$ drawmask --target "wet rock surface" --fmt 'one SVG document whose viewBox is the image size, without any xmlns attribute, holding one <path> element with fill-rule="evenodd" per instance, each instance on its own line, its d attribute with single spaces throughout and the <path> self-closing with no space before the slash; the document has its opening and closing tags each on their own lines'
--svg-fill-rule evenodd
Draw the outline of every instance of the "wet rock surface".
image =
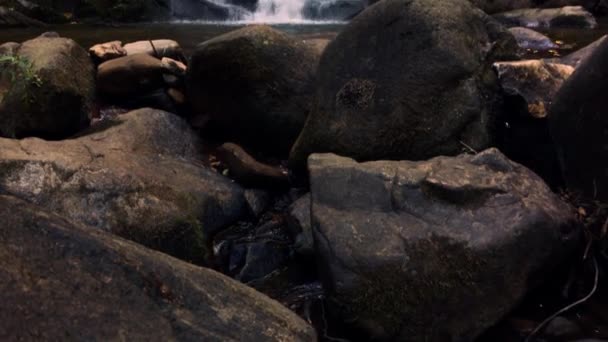
<svg viewBox="0 0 608 342">
<path fill-rule="evenodd" d="M 550 107 L 556 99 L 556 95 L 562 85 L 568 78 L 574 70 L 571 66 L 547 62 L 540 60 L 526 60 L 513 62 L 499 62 L 494 64 L 505 95 L 505 110 L 499 121 L 497 142 L 502 152 L 515 161 L 524 164 L 542 177 L 549 184 L 554 187 L 561 186 L 563 182 L 554 143 L 550 135 L 547 116 Z"/>
<path fill-rule="evenodd" d="M 520 165 L 510 161 L 494 148 L 473 156 L 439 157 L 423 162 L 401 162 L 379 161 L 359 164 L 350 159 L 330 154 L 312 155 L 309 161 L 312 201 L 312 222 L 317 258 L 330 304 L 345 322 L 349 322 L 372 338 L 388 340 L 472 340 L 505 316 L 526 293 L 537 284 L 535 279 L 571 253 L 577 241 L 578 234 L 570 208 L 550 191 L 539 177 Z"/>
<path fill-rule="evenodd" d="M 250 148 L 276 156 L 285 156 L 301 130 L 310 108 L 314 89 L 313 85 L 318 57 L 313 49 L 279 31 L 266 26 L 254 25 L 215 38 L 200 45 L 192 56 L 187 75 L 187 92 L 192 102 L 194 114 L 193 121 L 195 125 L 207 121 L 207 132 L 217 136 L 220 141 L 234 141 L 246 148 Z"/>
<path fill-rule="evenodd" d="M 291 152 L 289 165 L 295 169 L 304 167 L 308 155 L 315 152 L 334 152 L 360 160 L 389 159 L 423 159 L 442 154 L 458 154 L 463 148 L 463 143 L 477 149 L 482 149 L 492 142 L 491 132 L 498 95 L 498 84 L 490 65 L 491 57 L 486 47 L 501 30 L 484 14 L 465 1 L 409 1 L 405 2 L 389 0 L 371 6 L 353 20 L 326 49 L 320 62 L 318 88 L 314 106 L 304 128 Z M 405 60 L 394 56 L 409 56 Z"/>
<path fill-rule="evenodd" d="M 97 340 L 134 339 L 138 340 L 273 341 L 317 341 L 313 328 L 277 302 L 239 283 L 211 270 L 194 266 L 106 233 L 91 230 L 70 222 L 30 203 L 7 196 L 0 196 L 0 250 L 0 283 L 2 283 L 0 315 L 0 336 L 8 340 L 62 340 L 66 339 Z"/>
<path fill-rule="evenodd" d="M 156 110 L 141 109 L 99 124 L 90 132 L 75 139 L 58 142 L 48 142 L 37 139 L 13 140 L 0 138 L 0 188 L 2 192 L 27 200 L 81 224 L 113 233 L 195 263 L 205 264 L 211 254 L 208 248 L 210 236 L 222 228 L 238 220 L 247 209 L 242 188 L 200 163 L 199 139 L 183 120 L 172 114 Z"/>
<path fill-rule="evenodd" d="M 603 39 L 591 54 L 579 65 L 575 71 L 560 89 L 550 110 L 549 122 L 552 136 L 557 146 L 558 156 L 566 182 L 570 189 L 581 193 L 590 199 L 608 200 L 608 179 L 605 174 L 608 167 L 606 155 L 606 143 L 608 136 L 604 111 L 606 107 L 606 98 L 603 94 L 608 78 L 608 41 Z"/>
<path fill-rule="evenodd" d="M 42 37 L 24 42 L 13 50 L 13 58 L 2 63 L 0 77 L 0 136 L 21 138 L 31 136 L 55 139 L 65 138 L 84 128 L 89 124 L 95 91 L 93 65 L 86 51 L 71 39 Z"/>
</svg>

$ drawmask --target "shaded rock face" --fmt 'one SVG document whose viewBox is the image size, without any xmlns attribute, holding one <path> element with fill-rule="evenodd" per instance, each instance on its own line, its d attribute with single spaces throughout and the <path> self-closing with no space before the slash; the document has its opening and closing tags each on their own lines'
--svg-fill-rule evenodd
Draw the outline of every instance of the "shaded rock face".
<svg viewBox="0 0 608 342">
<path fill-rule="evenodd" d="M 358 160 L 389 159 L 422 159 L 441 154 L 458 154 L 464 143 L 480 150 L 491 142 L 494 106 L 497 102 L 498 86 L 490 65 L 492 37 L 500 35 L 499 27 L 482 12 L 465 1 L 451 0 L 444 1 L 414 0 L 405 1 L 389 0 L 372 5 L 354 19 L 327 47 L 320 62 L 318 88 L 313 108 L 304 128 L 291 152 L 290 163 L 293 168 L 300 168 L 305 164 L 307 156 L 314 152 L 333 152 L 352 157 Z"/>
<path fill-rule="evenodd" d="M 124 115 L 97 127 L 95 132 L 70 140 L 51 142 L 34 139 L 16 140 L 0 139 L 0 193 L 9 194 L 37 204 L 76 222 L 113 233 L 195 263 L 204 263 L 207 256 L 207 238 L 219 229 L 237 220 L 247 208 L 242 188 L 225 178 L 199 164 L 198 139 L 183 120 L 173 114 L 149 109 L 142 109 Z"/>
<path fill-rule="evenodd" d="M 293 313 L 273 300 L 214 271 L 189 264 L 103 232 L 95 232 L 72 223 L 36 206 L 9 196 L 0 196 L 0 251 L 0 281 L 3 285 L 0 298 L 3 304 L 0 308 L 0 335 L 7 340 L 27 340 L 33 338 L 43 340 L 65 340 L 67 335 L 70 339 L 85 340 L 114 340 L 241 341 L 245 340 L 266 341 L 316 341 L 314 330 Z"/>
<path fill-rule="evenodd" d="M 244 147 L 278 156 L 286 156 L 302 127 L 310 109 L 313 93 L 314 74 L 317 66 L 318 56 L 313 49 L 299 41 L 267 26 L 251 26 L 219 36 L 198 46 L 191 59 L 186 79 L 187 91 L 195 113 L 192 121 L 196 124 L 210 119 L 208 131 L 224 141 L 235 141 Z"/>
<path fill-rule="evenodd" d="M 605 35 L 600 38 L 594 42 L 570 54 L 559 59 L 553 60 L 554 62 L 569 65 L 576 68 L 587 58 L 594 52 L 601 43 L 605 41 L 608 36 Z"/>
<path fill-rule="evenodd" d="M 317 257 L 329 301 L 345 322 L 351 322 L 374 339 L 398 341 L 471 341 L 509 312 L 531 287 L 548 271 L 570 252 L 576 244 L 575 220 L 571 209 L 554 195 L 538 176 L 518 164 L 511 162 L 496 149 L 490 149 L 476 155 L 463 155 L 456 157 L 439 157 L 423 162 L 381 161 L 359 164 L 350 159 L 330 154 L 314 154 L 309 160 L 312 201 L 312 224 Z"/>
<path fill-rule="evenodd" d="M 514 27 L 509 29 L 509 32 L 514 36 L 517 41 L 518 45 L 523 49 L 537 50 L 542 51 L 546 50 L 555 49 L 560 47 L 555 43 L 548 37 L 540 33 L 530 29 L 522 27 Z"/>
<path fill-rule="evenodd" d="M 571 190 L 580 192 L 590 198 L 603 201 L 608 200 L 608 152 L 605 145 L 608 140 L 607 119 L 605 114 L 607 101 L 604 91 L 608 85 L 608 41 L 604 38 L 592 54 L 584 60 L 566 82 L 562 85 L 550 110 L 549 120 L 551 133 L 557 147 L 558 155 L 567 184 Z"/>
<path fill-rule="evenodd" d="M 571 66 L 547 62 L 540 60 L 526 60 L 513 62 L 499 62 L 494 64 L 505 95 L 505 106 L 504 115 L 499 119 L 497 144 L 500 148 L 509 158 L 530 168 L 539 175 L 552 186 L 562 185 L 562 180 L 560 168 L 548 124 L 548 111 L 555 98 L 558 91 L 564 82 L 574 70 Z"/>
<path fill-rule="evenodd" d="M 567 6 L 560 8 L 534 9 L 523 9 L 510 11 L 494 15 L 494 17 L 504 24 L 511 26 L 534 27 L 562 27 L 585 28 L 595 28 L 597 23 L 593 15 L 580 6 Z"/>
<path fill-rule="evenodd" d="M 161 60 L 147 54 L 141 53 L 110 60 L 99 65 L 97 75 L 97 86 L 101 94 L 108 97 L 128 98 L 135 95 L 140 95 L 156 89 L 160 88 L 164 85 L 163 74 L 164 70 L 162 66 Z"/>
<path fill-rule="evenodd" d="M 40 37 L 25 42 L 15 51 L 17 62 L 2 64 L 4 69 L 0 75 L 0 136 L 17 138 L 35 136 L 52 139 L 66 138 L 88 125 L 95 92 L 94 72 L 92 63 L 86 51 L 70 39 Z M 14 82 L 9 79 L 15 77 Z"/>
</svg>

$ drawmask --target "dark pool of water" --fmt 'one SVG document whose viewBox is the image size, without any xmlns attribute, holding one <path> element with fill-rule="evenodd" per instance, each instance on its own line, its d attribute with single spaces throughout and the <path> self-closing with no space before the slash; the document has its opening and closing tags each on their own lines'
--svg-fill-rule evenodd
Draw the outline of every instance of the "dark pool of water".
<svg viewBox="0 0 608 342">
<path fill-rule="evenodd" d="M 112 26 L 97 26 L 76 24 L 42 28 L 28 28 L 0 29 L 0 43 L 10 41 L 21 42 L 35 37 L 46 31 L 57 31 L 61 36 L 73 39 L 82 46 L 87 48 L 95 44 L 115 40 L 120 40 L 126 43 L 140 40 L 159 39 L 170 39 L 178 41 L 187 54 L 198 44 L 213 37 L 245 26 L 245 24 L 237 24 L 231 25 L 198 23 L 194 24 L 174 23 L 151 23 L 147 24 Z M 341 30 L 344 24 L 281 24 L 272 26 L 285 32 L 305 39 L 320 38 L 332 38 Z"/>
</svg>

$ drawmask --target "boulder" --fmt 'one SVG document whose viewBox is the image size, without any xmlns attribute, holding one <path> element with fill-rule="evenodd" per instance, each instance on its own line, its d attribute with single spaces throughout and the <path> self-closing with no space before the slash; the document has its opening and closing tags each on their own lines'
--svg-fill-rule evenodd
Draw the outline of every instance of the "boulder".
<svg viewBox="0 0 608 342">
<path fill-rule="evenodd" d="M 302 12 L 303 17 L 307 19 L 318 20 L 350 20 L 365 9 L 368 5 L 368 0 L 306 0 L 303 5 Z"/>
<path fill-rule="evenodd" d="M 308 257 L 314 257 L 314 243 L 311 224 L 311 199 L 310 194 L 306 194 L 297 200 L 289 207 L 287 220 L 288 226 L 291 232 L 295 237 L 295 246 L 294 244 L 295 251 L 301 255 Z"/>
<path fill-rule="evenodd" d="M 268 188 L 286 188 L 289 184 L 288 173 L 279 166 L 266 164 L 258 161 L 237 144 L 231 143 L 225 143 L 217 149 L 217 156 L 219 160 L 226 164 L 228 175 L 241 184 L 249 187 Z"/>
<path fill-rule="evenodd" d="M 506 62 L 500 62 L 494 63 L 502 88 L 508 96 L 515 96 L 524 101 L 529 115 L 535 118 L 546 118 L 548 110 L 554 99 L 557 92 L 563 83 L 573 72 L 574 68 L 568 65 L 547 62 L 540 60 L 522 60 L 524 61 Z"/>
<path fill-rule="evenodd" d="M 425 0 L 387 0 L 375 4 L 356 17 L 327 47 L 320 61 L 318 87 L 312 109 L 305 126 L 291 152 L 290 166 L 298 170 L 303 167 L 309 154 L 316 152 L 334 152 L 360 160 L 391 159 L 422 159 L 443 154 L 458 154 L 466 144 L 480 151 L 492 142 L 491 134 L 499 91 L 498 82 L 491 68 L 492 52 L 488 47 L 494 42 L 497 47 L 502 43 L 493 39 L 506 33 L 489 17 L 466 1 L 452 0 L 441 1 Z"/>
<path fill-rule="evenodd" d="M 234 222 L 246 213 L 247 207 L 242 188 L 200 163 L 199 140 L 184 120 L 170 113 L 148 109 L 143 109 L 125 114 L 99 124 L 80 137 L 59 142 L 49 142 L 37 139 L 12 140 L 0 138 L 0 188 L 2 192 L 29 201 L 78 223 L 100 230 L 107 231 L 186 260 L 202 264 L 206 262 L 208 238 L 222 228 Z"/>
<path fill-rule="evenodd" d="M 378 161 L 359 164 L 351 159 L 329 154 L 314 154 L 309 159 L 312 202 L 312 223 L 317 259 L 331 311 L 368 335 L 363 340 L 406 341 L 472 341 L 513 309 L 526 293 L 541 281 L 543 276 L 572 252 L 577 244 L 578 231 L 572 209 L 553 194 L 540 178 L 524 167 L 508 160 L 497 149 L 490 149 L 475 155 L 463 155 L 456 157 L 439 157 L 420 162 L 402 161 Z"/>
<path fill-rule="evenodd" d="M 530 8 L 534 7 L 536 1 L 532 0 L 469 0 L 469 1 L 487 13 L 493 14 L 496 13 L 508 11 L 516 9 L 526 8 Z"/>
<path fill-rule="evenodd" d="M 603 41 L 605 41 L 608 35 L 601 36 L 602 37 L 590 44 L 555 61 L 555 62 L 563 64 L 569 65 L 576 68 L 589 56 L 590 56 Z"/>
<path fill-rule="evenodd" d="M 115 97 L 121 99 L 129 98 L 134 95 L 140 95 L 162 87 L 164 86 L 163 73 L 164 69 L 160 60 L 147 54 L 136 54 L 110 60 L 99 65 L 97 73 L 97 86 L 100 94 L 106 97 Z"/>
<path fill-rule="evenodd" d="M 51 139 L 58 139 L 70 136 L 88 125 L 95 92 L 95 86 L 93 66 L 87 52 L 71 39 L 40 37 L 24 42 L 17 50 L 13 58 L 3 62 L 4 67 L 0 73 L 0 94 L 0 136 L 20 138 L 30 136 L 35 136 Z"/>
<path fill-rule="evenodd" d="M 126 51 L 127 55 L 146 54 L 161 59 L 166 57 L 178 60 L 185 60 L 181 47 L 176 41 L 165 39 L 153 40 L 141 41 L 125 44 L 123 48 Z"/>
<path fill-rule="evenodd" d="M 251 340 L 260 341 L 317 341 L 313 328 L 277 302 L 214 271 L 189 264 L 103 232 L 93 231 L 55 215 L 39 207 L 8 196 L 0 196 L 0 278 L 1 287 L 0 300 L 3 304 L 0 308 L 0 335 L 7 340 L 92 340 L 235 341 Z"/>
<path fill-rule="evenodd" d="M 597 23 L 593 15 L 580 6 L 567 6 L 559 8 L 535 9 L 521 9 L 495 14 L 494 17 L 506 25 L 512 26 L 557 28 L 558 27 L 583 28 L 595 28 Z"/>
<path fill-rule="evenodd" d="M 0 56 L 14 56 L 16 55 L 21 44 L 14 42 L 7 42 L 0 45 Z"/>
<path fill-rule="evenodd" d="M 530 29 L 523 27 L 514 27 L 509 29 L 509 31 L 515 38 L 518 44 L 522 49 L 543 51 L 547 50 L 556 49 L 560 47 L 555 43 L 548 37 L 540 33 Z"/>
<path fill-rule="evenodd" d="M 558 156 L 566 182 L 570 190 L 584 194 L 589 198 L 604 201 L 608 200 L 608 151 L 605 146 L 608 142 L 607 118 L 604 112 L 608 105 L 604 91 L 608 85 L 608 42 L 605 38 L 597 47 L 594 52 L 585 59 L 562 86 L 555 97 L 555 101 L 550 109 L 549 121 L 552 136 L 557 147 Z"/>
<path fill-rule="evenodd" d="M 268 26 L 253 25 L 225 34 L 202 43 L 196 49 L 191 59 L 186 78 L 187 93 L 195 114 L 192 121 L 196 124 L 210 119 L 208 131 L 219 137 L 221 141 L 234 141 L 246 148 L 263 152 L 276 156 L 286 156 L 302 127 L 311 107 L 318 56 L 312 48 L 285 34 Z"/>
<path fill-rule="evenodd" d="M 540 60 L 527 60 L 512 62 L 499 62 L 494 64 L 505 95 L 505 103 L 506 109 L 498 124 L 497 145 L 509 158 L 530 168 L 552 186 L 562 185 L 562 180 L 560 168 L 548 124 L 548 111 L 564 81 L 570 76 L 574 69 L 567 65 L 551 63 Z"/>
<path fill-rule="evenodd" d="M 101 63 L 113 59 L 126 56 L 127 52 L 122 46 L 122 41 L 111 41 L 113 42 L 108 42 L 94 45 L 89 49 L 89 53 L 94 60 L 98 63 Z"/>
</svg>

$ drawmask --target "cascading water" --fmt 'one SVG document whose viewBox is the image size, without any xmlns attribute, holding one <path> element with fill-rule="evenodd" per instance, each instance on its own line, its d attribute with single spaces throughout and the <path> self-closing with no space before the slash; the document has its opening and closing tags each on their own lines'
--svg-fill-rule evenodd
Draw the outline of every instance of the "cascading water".
<svg viewBox="0 0 608 342">
<path fill-rule="evenodd" d="M 304 0 L 259 0 L 256 11 L 252 15 L 251 19 L 255 22 L 279 22 L 283 23 L 294 22 L 299 22 L 303 20 L 302 12 L 304 5 Z"/>
<path fill-rule="evenodd" d="M 349 18 L 353 13 L 357 13 L 364 8 L 368 0 L 169 0 L 169 4 L 173 17 L 179 20 L 202 22 L 247 23 L 263 23 L 280 24 L 284 23 L 291 24 L 321 22 L 325 23 L 342 21 Z"/>
</svg>

